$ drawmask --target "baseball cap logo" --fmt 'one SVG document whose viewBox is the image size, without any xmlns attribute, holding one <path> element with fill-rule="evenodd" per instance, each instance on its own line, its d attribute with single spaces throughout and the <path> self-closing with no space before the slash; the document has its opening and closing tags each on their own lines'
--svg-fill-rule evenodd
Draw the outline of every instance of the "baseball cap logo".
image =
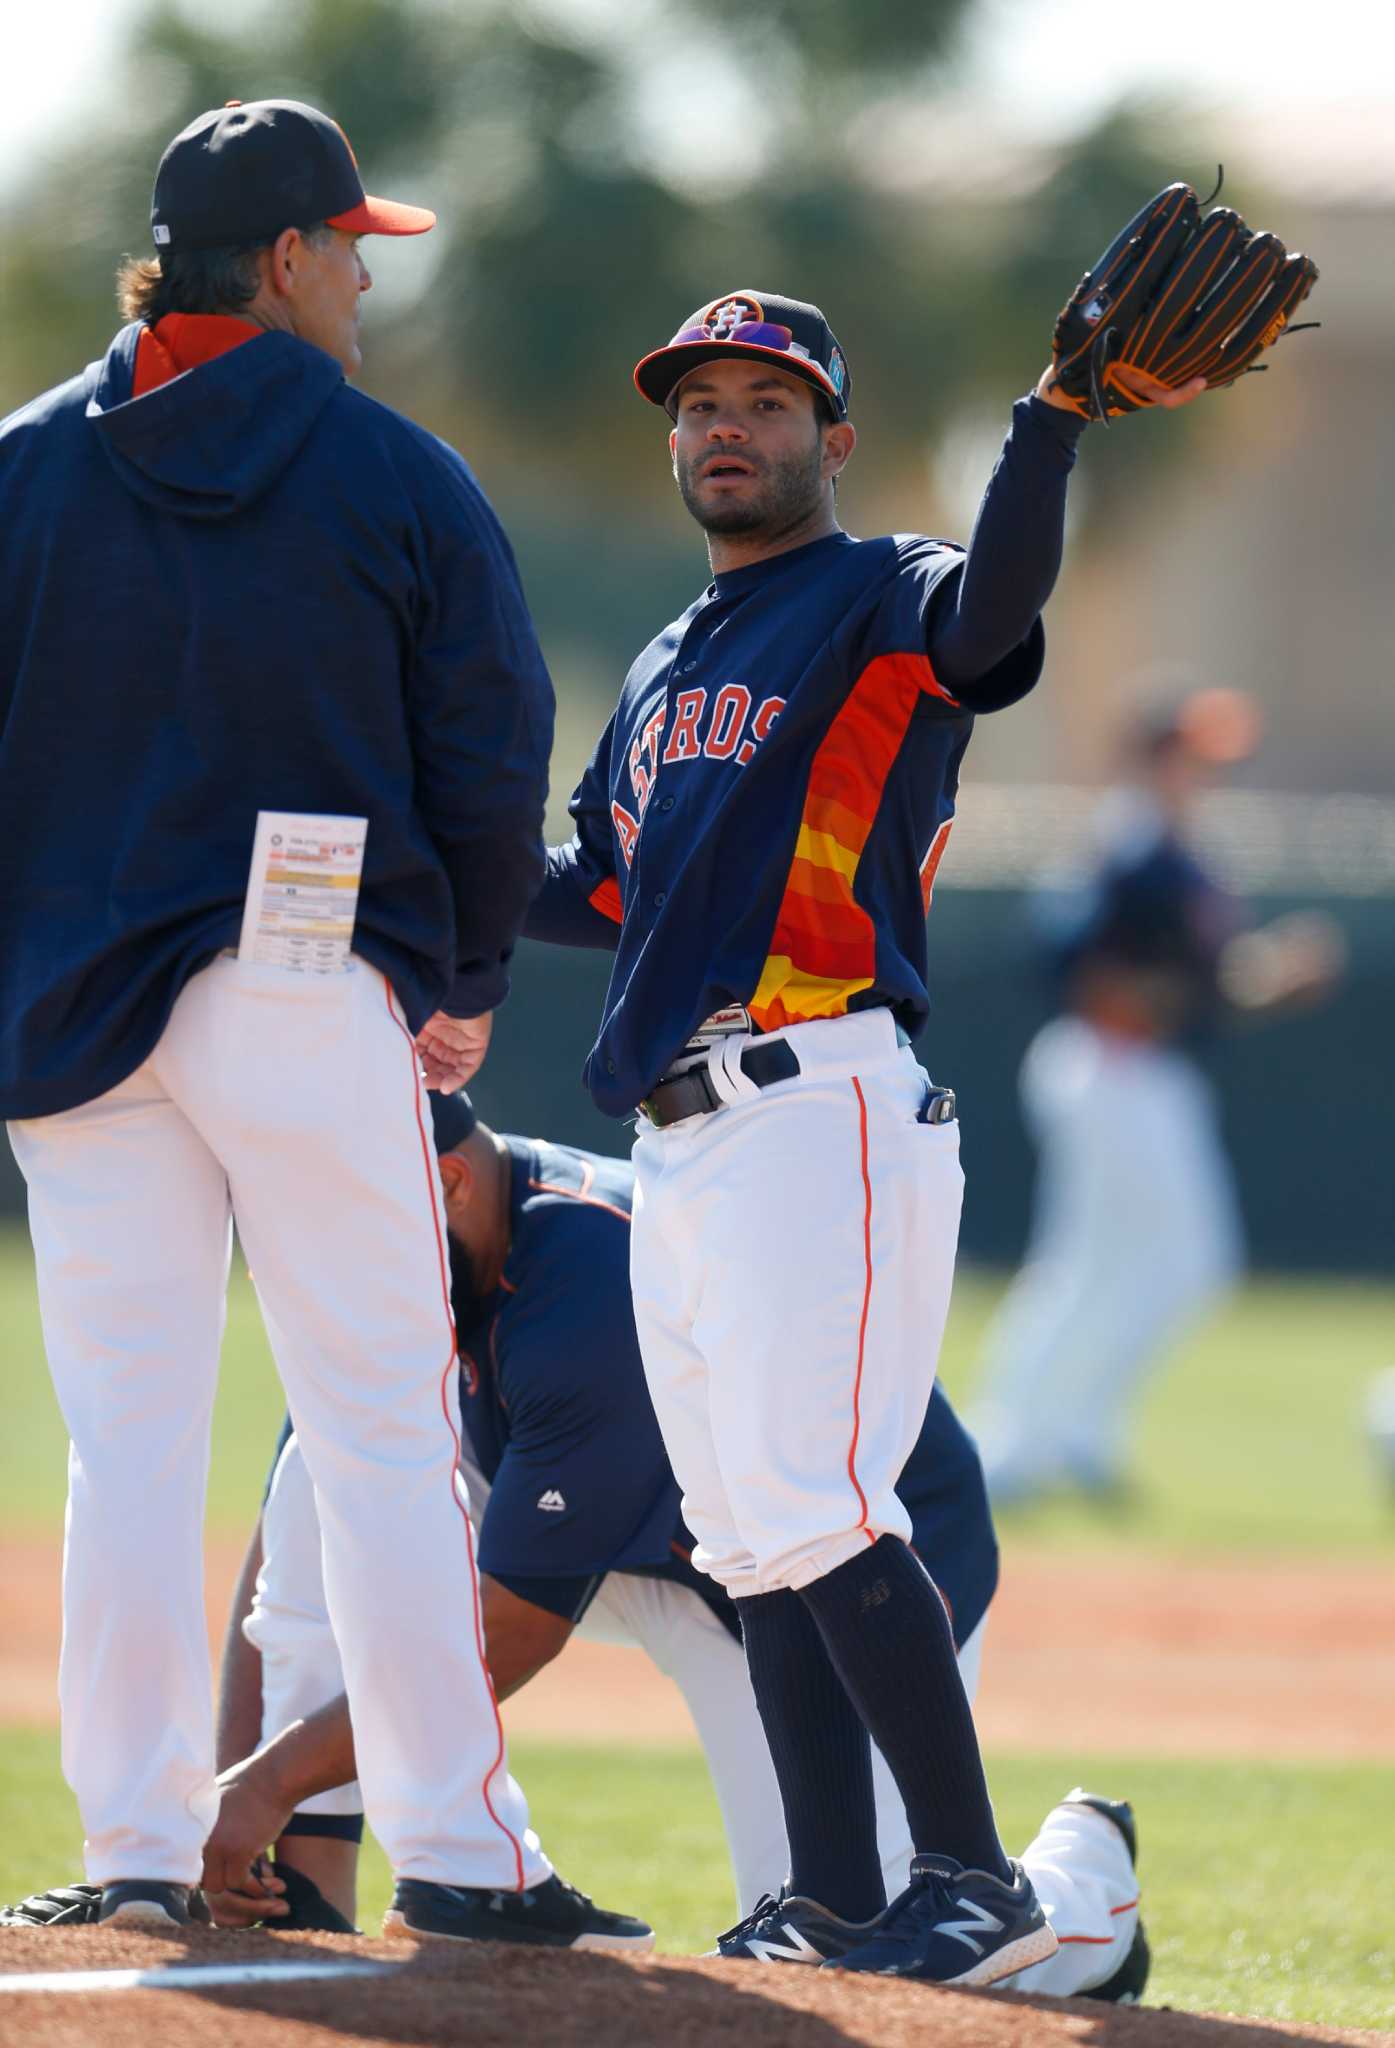
<svg viewBox="0 0 1395 2048">
<path fill-rule="evenodd" d="M 736 327 L 749 322 L 762 322 L 765 317 L 763 309 L 754 298 L 742 295 L 736 295 L 714 302 L 704 313 L 701 323 L 714 340 L 728 340 Z"/>
</svg>

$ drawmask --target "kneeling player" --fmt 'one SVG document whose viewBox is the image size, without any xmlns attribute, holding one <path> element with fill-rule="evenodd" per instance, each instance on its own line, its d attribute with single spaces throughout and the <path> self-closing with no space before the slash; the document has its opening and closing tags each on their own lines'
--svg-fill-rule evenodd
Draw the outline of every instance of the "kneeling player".
<svg viewBox="0 0 1395 2048">
<path fill-rule="evenodd" d="M 640 1646 L 683 1692 L 708 1760 L 733 1862 L 740 1911 L 748 1914 L 789 1868 L 789 1849 L 775 1776 L 747 1677 L 733 1605 L 715 1582 L 691 1568 L 679 1497 L 645 1387 L 628 1290 L 628 1243 L 633 1171 L 626 1162 L 488 1131 L 459 1096 L 438 1101 L 437 1136 L 451 1238 L 452 1289 L 461 1352 L 467 1479 L 476 1517 L 489 1662 L 498 1697 L 508 1698 L 560 1652 L 573 1631 Z M 276 1846 L 277 1864 L 296 1896 L 309 1897 L 295 1875 L 314 1881 L 338 1925 L 352 1924 L 361 1815 L 349 1718 L 321 1584 L 319 1527 L 309 1478 L 292 1434 L 283 1440 L 233 1608 L 225 1654 L 220 1742 L 223 1800 L 210 1854 Z M 1061 1943 L 1054 1957 L 1004 1981 L 1014 1990 L 1137 1997 L 1148 1969 L 1133 1866 L 1133 1819 L 1127 1807 L 1075 1791 L 1052 1811 L 1023 1859 Z M 984 1616 L 997 1579 L 997 1550 L 976 1450 L 938 1387 L 898 1490 L 912 1519 L 915 1545 L 950 1608 L 966 1689 L 975 1691 Z M 874 1755 L 880 1843 L 889 1895 L 903 1888 L 912 1850 L 902 1803 L 881 1758 Z M 821 1961 L 817 1918 L 790 1901 L 779 1938 L 728 1949 L 769 1960 Z M 223 1893 L 212 1902 L 220 1920 L 297 1918 L 293 1905 Z"/>
</svg>

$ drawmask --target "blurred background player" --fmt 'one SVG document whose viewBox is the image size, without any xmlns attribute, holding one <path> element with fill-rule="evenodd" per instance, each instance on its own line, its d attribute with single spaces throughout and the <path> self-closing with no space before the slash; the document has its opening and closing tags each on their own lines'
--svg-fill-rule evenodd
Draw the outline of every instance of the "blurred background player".
<svg viewBox="0 0 1395 2048">
<path fill-rule="evenodd" d="M 627 1274 L 634 1170 L 624 1161 L 487 1129 L 460 1094 L 434 1104 L 450 1238 L 454 1307 L 460 1334 L 468 1487 L 476 1520 L 488 1656 L 496 1695 L 506 1700 L 558 1655 L 578 1627 L 590 1637 L 640 1648 L 680 1687 L 702 1742 L 724 1825 L 742 1914 L 779 1885 L 790 1860 L 777 1784 L 748 1681 L 734 1602 L 688 1560 L 692 1544 L 644 1380 Z M 224 1658 L 220 1738 L 223 1802 L 214 1842 L 232 1861 L 273 1845 L 293 1924 L 314 1924 L 309 1878 L 344 1926 L 353 1922 L 362 1803 L 354 1777 L 353 1734 L 323 1588 L 314 1493 L 294 1435 L 283 1441 L 230 1615 Z M 1010 1980 L 1013 1988 L 1107 1998 L 1138 1997 L 1149 1959 L 1139 1920 L 1132 1815 L 1125 1805 L 1074 1791 L 1053 1808 L 1024 1857 L 1061 1941 L 1055 1957 Z M 965 1690 L 976 1691 L 986 1610 L 997 1580 L 997 1549 L 977 1452 L 939 1387 L 898 1490 L 912 1520 L 914 1544 L 950 1608 Z M 882 1759 L 874 1758 L 880 1846 L 889 1891 L 904 1887 L 912 1851 L 903 1805 Z M 220 1922 L 286 1921 L 288 1911 L 226 1893 L 213 1901 Z M 819 1961 L 787 1938 L 774 1959 Z"/>
<path fill-rule="evenodd" d="M 1260 715 L 1251 698 L 1232 689 L 1192 689 L 1142 713 L 1125 736 L 1122 781 L 1103 799 L 1094 823 L 1091 870 L 1077 886 L 1043 895 L 1043 947 L 1061 1007 L 1030 1044 L 1020 1073 L 1024 1117 L 1040 1153 L 1032 1225 L 1025 1261 L 991 1324 L 971 1418 L 994 1500 L 1003 1505 L 1061 1486 L 1108 1498 L 1127 1483 L 1128 1431 L 1143 1379 L 1190 1323 L 1234 1286 L 1245 1259 L 1240 1219 L 1211 1089 L 1196 1058 L 1197 1049 L 1223 1021 L 1256 1018 L 1323 995 L 1341 971 L 1341 934 L 1327 918 L 1295 914 L 1247 931 L 1241 906 L 1207 870 L 1194 838 L 1195 801 L 1219 774 L 1252 755 L 1260 735 Z"/>
</svg>

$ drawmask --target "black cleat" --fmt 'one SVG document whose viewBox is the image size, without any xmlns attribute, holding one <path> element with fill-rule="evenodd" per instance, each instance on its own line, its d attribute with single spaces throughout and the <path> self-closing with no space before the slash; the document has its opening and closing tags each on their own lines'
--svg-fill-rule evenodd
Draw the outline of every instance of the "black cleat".
<svg viewBox="0 0 1395 2048">
<path fill-rule="evenodd" d="M 654 1949 L 654 1931 L 643 1921 L 596 1907 L 591 1900 L 555 1875 L 524 1891 L 503 1891 L 400 1878 L 382 1925 L 385 1936 L 418 1940 L 453 1939 L 646 1954 Z"/>
<path fill-rule="evenodd" d="M 296 1866 L 272 1859 L 271 1872 L 282 1880 L 285 1889 L 282 1898 L 289 1911 L 281 1916 L 268 1918 L 259 1924 L 268 1931 L 313 1931 L 357 1935 L 360 1931 L 326 1899 L 312 1879 Z"/>
<path fill-rule="evenodd" d="M 103 1886 L 98 1918 L 101 1924 L 142 1927 L 157 1931 L 186 1926 L 195 1920 L 205 1925 L 209 1918 L 201 1896 L 188 1884 L 150 1880 L 123 1880 Z"/>
<path fill-rule="evenodd" d="M 881 1916 L 858 1924 L 840 1919 L 811 1898 L 782 1892 L 778 1899 L 765 1894 L 750 1914 L 718 1938 L 717 1948 L 708 1955 L 773 1963 L 786 1963 L 818 1966 L 865 1942 L 876 1932 Z"/>
<path fill-rule="evenodd" d="M 1127 1955 L 1113 1975 L 1102 1984 L 1077 1994 L 1083 1998 L 1125 2004 L 1139 2004 L 1149 1976 L 1151 1955 L 1142 1920 L 1136 1926 L 1134 1938 Z"/>
<path fill-rule="evenodd" d="M 984 1871 L 967 1869 L 948 1857 L 921 1855 L 912 1859 L 909 1887 L 891 1903 L 864 1944 L 828 1961 L 825 1967 L 910 1978 L 947 1985 L 986 1986 L 1055 1954 L 1058 1944 L 1024 1869 L 1014 1862 L 1010 1883 Z"/>
<path fill-rule="evenodd" d="M 1129 1853 L 1130 1863 L 1137 1865 L 1137 1829 L 1135 1816 L 1130 1803 L 1125 1800 L 1112 1800 L 1100 1795 L 1089 1794 L 1078 1786 L 1066 1795 L 1061 1804 L 1071 1806 L 1085 1806 L 1099 1813 L 1114 1824 L 1122 1835 Z"/>
</svg>

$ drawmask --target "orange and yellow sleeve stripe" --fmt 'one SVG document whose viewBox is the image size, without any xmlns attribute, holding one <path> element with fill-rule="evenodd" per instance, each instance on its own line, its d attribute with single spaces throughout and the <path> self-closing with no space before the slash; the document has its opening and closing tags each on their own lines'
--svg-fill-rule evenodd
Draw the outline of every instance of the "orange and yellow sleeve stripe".
<svg viewBox="0 0 1395 2048">
<path fill-rule="evenodd" d="M 922 693 L 955 702 L 935 679 L 927 656 L 901 653 L 876 657 L 862 672 L 814 756 L 793 857 L 773 931 L 771 948 L 748 1008 L 763 1031 L 845 1013 L 852 996 L 874 984 L 876 933 L 871 917 L 855 902 L 854 887 L 863 850 L 876 818 L 887 780 Z"/>
</svg>

